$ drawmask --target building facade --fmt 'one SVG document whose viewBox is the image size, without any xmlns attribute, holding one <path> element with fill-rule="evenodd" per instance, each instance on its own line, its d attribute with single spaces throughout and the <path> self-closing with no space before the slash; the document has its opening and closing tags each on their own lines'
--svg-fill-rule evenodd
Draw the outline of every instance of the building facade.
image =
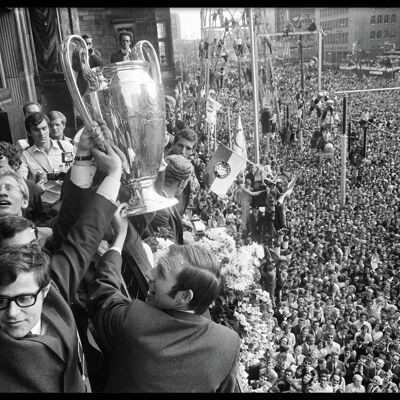
<svg viewBox="0 0 400 400">
<path fill-rule="evenodd" d="M 66 135 L 71 136 L 76 132 L 75 113 L 71 97 L 67 88 L 60 62 L 59 46 L 68 35 L 90 33 L 94 38 L 94 47 L 100 50 L 104 63 L 108 63 L 112 52 L 118 49 L 118 35 L 121 30 L 128 30 L 132 32 L 135 41 L 147 40 L 153 45 L 159 57 L 164 88 L 167 94 L 172 93 L 176 84 L 170 13 L 169 8 L 105 8 L 101 7 L 81 8 L 54 8 L 40 7 L 36 8 L 0 7 L 0 129 L 0 139 L 12 142 L 26 137 L 22 108 L 23 103 L 31 100 L 38 101 L 43 107 L 45 113 L 54 110 L 62 111 L 67 117 Z"/>
<path fill-rule="evenodd" d="M 381 8 L 377 7 L 359 8 L 348 8 L 344 7 L 338 8 L 329 7 L 316 9 L 316 24 L 322 28 L 325 33 L 323 53 L 324 61 L 334 64 L 344 62 L 347 55 L 357 53 L 362 57 L 373 59 L 377 56 L 382 55 L 384 51 L 390 48 L 400 48 L 400 8 Z"/>
</svg>

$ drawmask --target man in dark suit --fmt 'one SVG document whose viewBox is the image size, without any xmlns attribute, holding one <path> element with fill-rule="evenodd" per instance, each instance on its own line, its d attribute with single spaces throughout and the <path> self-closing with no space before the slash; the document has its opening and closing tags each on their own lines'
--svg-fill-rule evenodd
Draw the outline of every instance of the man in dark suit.
<svg viewBox="0 0 400 400">
<path fill-rule="evenodd" d="M 201 316 L 219 294 L 221 283 L 220 263 L 212 253 L 201 247 L 186 245 L 171 245 L 166 256 L 159 260 L 157 267 L 148 272 L 149 290 L 146 302 L 129 299 L 121 293 L 121 258 L 120 253 L 126 236 L 127 222 L 122 214 L 116 213 L 112 221 L 113 228 L 116 233 L 111 249 L 105 253 L 99 265 L 94 279 L 89 286 L 89 311 L 96 330 L 111 352 L 110 375 L 105 388 L 105 392 L 228 392 L 239 391 L 236 375 L 240 344 L 239 336 L 232 330 Z"/>
<path fill-rule="evenodd" d="M 167 152 L 168 155 L 181 155 L 188 159 L 191 156 L 195 149 L 197 141 L 197 136 L 196 132 L 188 128 L 186 128 L 179 131 L 175 136 L 175 138 L 171 148 Z M 191 192 L 192 186 L 199 186 L 197 179 L 193 170 L 190 181 L 188 181 L 182 192 L 175 197 L 180 201 L 177 207 L 178 212 L 182 215 L 185 211 L 188 205 L 189 200 Z"/>
<path fill-rule="evenodd" d="M 163 190 L 165 196 L 170 197 L 179 197 L 179 196 L 187 185 L 193 171 L 193 167 L 190 161 L 182 155 L 170 155 L 165 158 L 167 165 L 165 171 L 165 176 Z M 183 228 L 181 216 L 177 209 L 177 206 L 171 206 L 171 207 L 163 209 L 157 211 L 153 219 L 150 224 L 149 229 L 150 233 L 155 236 L 159 235 L 165 239 L 168 239 L 177 244 L 183 244 Z"/>
<path fill-rule="evenodd" d="M 5 222 L 11 229 L 1 229 L 2 236 L 0 244 L 0 345 L 0 392 L 83 392 L 91 389 L 86 380 L 87 373 L 76 326 L 70 306 L 70 302 L 74 297 L 81 279 L 108 226 L 112 216 L 117 208 L 115 204 L 116 194 L 120 185 L 121 161 L 109 144 L 105 144 L 106 153 L 94 148 L 91 151 L 98 166 L 107 175 L 88 205 L 59 248 L 52 257 L 49 265 L 41 249 L 35 240 L 34 228 L 25 218 L 8 216 L 2 218 L 14 220 Z M 84 190 L 79 188 L 74 182 L 80 174 L 73 172 L 60 212 L 61 216 Z M 8 238 L 4 236 L 8 231 Z"/>
<path fill-rule="evenodd" d="M 331 354 L 331 359 L 327 362 L 327 366 L 326 366 L 330 374 L 332 374 L 336 373 L 336 369 L 340 369 L 341 376 L 344 377 L 346 374 L 346 370 L 345 366 L 343 362 L 339 360 L 339 353 L 334 351 Z"/>
<path fill-rule="evenodd" d="M 112 53 L 110 61 L 112 63 L 120 62 L 123 61 L 134 60 L 132 49 L 131 49 L 133 37 L 132 38 L 132 33 L 128 31 L 122 31 L 119 35 L 119 42 L 120 48 L 117 52 L 113 53 Z"/>
</svg>

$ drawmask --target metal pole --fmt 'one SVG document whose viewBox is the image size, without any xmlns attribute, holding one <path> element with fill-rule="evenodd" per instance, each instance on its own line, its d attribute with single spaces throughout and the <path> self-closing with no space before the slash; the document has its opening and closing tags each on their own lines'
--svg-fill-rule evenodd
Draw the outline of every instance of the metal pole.
<svg viewBox="0 0 400 400">
<path fill-rule="evenodd" d="M 300 35 L 299 38 L 299 49 L 300 63 L 301 81 L 301 89 L 305 90 L 304 89 L 304 74 L 303 55 L 303 48 L 302 35 Z"/>
<path fill-rule="evenodd" d="M 180 57 L 180 61 L 181 79 L 181 89 L 180 104 L 180 108 L 181 116 L 183 116 L 183 88 L 184 84 L 183 79 L 183 75 L 182 58 L 182 54 L 180 51 L 179 59 Z"/>
<path fill-rule="evenodd" d="M 366 158 L 367 152 L 367 135 L 368 123 L 363 129 L 364 133 L 363 148 L 363 157 Z"/>
<path fill-rule="evenodd" d="M 254 124 L 255 146 L 255 161 L 257 165 L 259 162 L 259 137 L 258 114 L 258 82 L 257 84 L 258 77 L 258 55 L 257 44 L 255 38 L 254 28 L 253 13 L 253 8 L 249 8 L 250 20 L 250 25 L 251 45 L 252 67 L 252 72 L 253 94 L 254 116 Z"/>
<path fill-rule="evenodd" d="M 377 91 L 394 90 L 400 90 L 400 87 L 391 87 L 387 88 L 382 88 L 364 89 L 357 90 L 339 91 L 335 92 L 335 94 L 348 94 L 352 93 L 371 92 Z"/>
<path fill-rule="evenodd" d="M 241 59 L 242 58 L 238 57 L 238 66 L 239 72 L 238 70 L 239 74 L 239 94 L 240 100 L 242 99 L 242 95 L 241 78 Z"/>
<path fill-rule="evenodd" d="M 322 46 L 323 42 L 322 44 L 323 37 L 322 39 L 322 32 L 323 31 L 319 30 L 318 35 L 318 91 L 321 91 L 321 86 L 322 66 L 322 59 L 323 55 Z"/>
<path fill-rule="evenodd" d="M 231 133 L 230 116 L 230 108 L 228 105 L 228 126 L 229 142 L 229 147 L 232 148 L 232 142 Z"/>
<path fill-rule="evenodd" d="M 347 95 L 345 95 L 343 99 L 343 108 L 342 106 L 343 112 L 342 132 L 341 139 L 341 174 L 340 207 L 343 208 L 345 207 L 346 193 L 346 169 L 347 151 L 346 146 L 347 148 L 347 139 L 346 135 L 347 121 Z"/>
</svg>

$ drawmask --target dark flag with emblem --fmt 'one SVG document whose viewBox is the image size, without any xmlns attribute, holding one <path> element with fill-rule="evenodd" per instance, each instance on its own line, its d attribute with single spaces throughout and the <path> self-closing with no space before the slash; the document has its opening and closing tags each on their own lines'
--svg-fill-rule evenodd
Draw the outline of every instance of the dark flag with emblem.
<svg viewBox="0 0 400 400">
<path fill-rule="evenodd" d="M 205 172 L 205 182 L 208 188 L 219 196 L 224 196 L 228 191 L 230 187 L 238 175 L 246 166 L 246 160 L 241 156 L 221 143 L 207 165 Z"/>
</svg>

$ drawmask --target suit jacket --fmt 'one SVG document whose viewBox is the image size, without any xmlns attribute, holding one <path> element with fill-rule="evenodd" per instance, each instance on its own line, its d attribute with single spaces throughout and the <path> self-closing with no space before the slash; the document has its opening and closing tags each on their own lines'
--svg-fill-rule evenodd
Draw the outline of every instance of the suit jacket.
<svg viewBox="0 0 400 400">
<path fill-rule="evenodd" d="M 382 389 L 378 386 L 374 386 L 372 385 L 374 384 L 370 383 L 367 388 L 366 391 L 368 393 L 381 393 L 382 391 Z"/>
<path fill-rule="evenodd" d="M 199 315 L 172 310 L 168 311 L 160 310 L 139 300 L 130 300 L 121 294 L 121 257 L 118 252 L 112 250 L 105 253 L 96 272 L 95 280 L 89 285 L 89 312 L 97 331 L 112 353 L 109 378 L 104 392 L 230 392 L 239 390 L 236 377 L 240 343 L 240 338 L 234 331 Z"/>
<path fill-rule="evenodd" d="M 177 210 L 176 205 L 171 207 L 162 209 L 157 211 L 155 216 L 151 222 L 149 228 L 149 230 L 152 235 L 157 235 L 159 227 L 162 231 L 161 236 L 165 239 L 169 239 L 177 244 L 183 244 L 183 226 L 180 214 Z"/>
<path fill-rule="evenodd" d="M 342 376 L 344 376 L 346 372 L 346 368 L 343 362 L 339 360 L 338 360 L 336 364 L 336 368 L 340 368 L 341 372 L 342 372 Z M 327 361 L 327 368 L 330 373 L 332 373 L 334 372 L 333 363 L 332 361 Z"/>
<path fill-rule="evenodd" d="M 84 211 L 74 227 L 70 231 L 66 239 L 51 259 L 51 284 L 49 292 L 43 303 L 42 320 L 46 329 L 45 333 L 40 335 L 29 335 L 22 339 L 16 340 L 0 330 L 0 392 L 82 392 L 86 390 L 78 365 L 78 348 L 77 329 L 69 303 L 73 298 L 91 258 L 95 252 L 105 232 L 116 209 L 116 205 L 99 195 L 95 194 L 91 203 Z M 81 190 L 70 182 L 73 192 L 69 192 L 59 214 L 69 207 L 68 199 L 79 194 Z"/>
<path fill-rule="evenodd" d="M 119 49 L 117 52 L 112 53 L 110 60 L 111 63 L 114 63 L 124 61 L 124 56 Z M 134 60 L 133 54 L 132 50 L 129 54 L 129 58 L 130 60 Z"/>
</svg>

